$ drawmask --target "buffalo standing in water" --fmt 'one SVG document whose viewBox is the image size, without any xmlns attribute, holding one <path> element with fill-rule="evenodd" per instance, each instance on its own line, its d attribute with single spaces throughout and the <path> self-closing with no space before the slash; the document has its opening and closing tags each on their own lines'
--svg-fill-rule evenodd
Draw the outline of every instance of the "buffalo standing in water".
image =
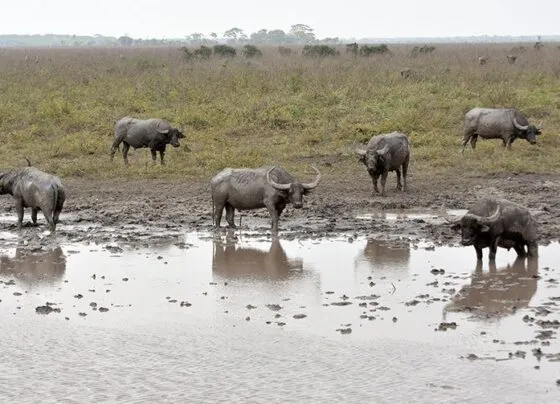
<svg viewBox="0 0 560 404">
<path fill-rule="evenodd" d="M 537 229 L 535 220 L 526 208 L 510 201 L 499 199 L 484 199 L 473 205 L 460 220 L 453 224 L 453 227 L 462 231 L 462 244 L 466 246 L 473 245 L 476 251 L 477 259 L 481 260 L 483 256 L 482 248 L 490 247 L 489 259 L 494 261 L 497 247 L 509 249 L 514 248 L 519 257 L 538 257 L 538 250 Z M 524 250 L 527 245 L 527 251 Z"/>
<path fill-rule="evenodd" d="M 182 131 L 171 126 L 167 121 L 157 118 L 153 119 L 141 120 L 130 117 L 125 117 L 116 122 L 115 128 L 115 134 L 114 141 L 111 148 L 111 161 L 122 142 L 123 144 L 123 158 L 126 165 L 129 165 L 127 155 L 130 147 L 136 149 L 145 147 L 150 148 L 153 162 L 156 163 L 156 152 L 159 152 L 160 156 L 161 164 L 164 165 L 164 157 L 166 145 L 170 144 L 174 147 L 180 147 L 179 140 L 185 137 Z"/>
<path fill-rule="evenodd" d="M 223 210 L 226 209 L 226 219 L 230 227 L 235 228 L 234 215 L 235 209 L 242 210 L 252 210 L 266 207 L 272 219 L 272 232 L 277 234 L 279 217 L 288 203 L 292 203 L 295 208 L 301 208 L 303 204 L 303 195 L 314 189 L 319 183 L 321 176 L 320 172 L 314 167 L 313 168 L 317 173 L 317 178 L 311 183 L 300 183 L 297 178 L 280 167 L 266 166 L 254 169 L 242 168 L 237 169 L 227 168 L 218 173 L 211 181 L 211 192 L 214 209 L 213 214 L 215 228 L 219 228 Z"/>
<path fill-rule="evenodd" d="M 510 149 L 513 142 L 516 138 L 524 139 L 533 144 L 537 144 L 537 135 L 541 134 L 540 128 L 530 124 L 522 113 L 514 109 L 501 109 L 475 108 L 465 113 L 464 128 L 464 134 L 461 152 L 463 152 L 469 140 L 474 151 L 479 136 L 484 139 L 502 139 L 504 148 Z"/>
<path fill-rule="evenodd" d="M 18 217 L 18 227 L 22 227 L 25 206 L 32 209 L 31 217 L 34 224 L 37 224 L 37 214 L 40 209 L 47 220 L 51 231 L 55 231 L 56 226 L 65 201 L 65 190 L 59 177 L 44 172 L 32 167 L 26 167 L 11 170 L 4 173 L 0 173 L 0 194 L 8 194 L 12 195 L 15 201 L 15 206 Z"/>
<path fill-rule="evenodd" d="M 365 149 L 357 149 L 356 153 L 359 157 L 361 162 L 366 166 L 368 172 L 372 179 L 375 193 L 379 193 L 377 182 L 378 178 L 381 176 L 382 197 L 386 195 L 385 188 L 387 177 L 389 171 L 396 171 L 397 177 L 397 190 L 407 191 L 407 177 L 410 154 L 410 149 L 407 135 L 399 132 L 394 132 L 388 134 L 378 135 L 371 138 Z M 401 169 L 402 171 L 403 182 L 401 185 Z"/>
</svg>

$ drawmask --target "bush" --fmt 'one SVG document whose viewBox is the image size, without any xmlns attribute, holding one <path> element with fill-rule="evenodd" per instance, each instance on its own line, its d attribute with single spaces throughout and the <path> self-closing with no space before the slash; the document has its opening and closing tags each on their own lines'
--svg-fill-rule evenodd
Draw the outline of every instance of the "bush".
<svg viewBox="0 0 560 404">
<path fill-rule="evenodd" d="M 362 45 L 360 48 L 360 55 L 363 56 L 370 56 L 376 54 L 385 54 L 390 52 L 388 46 L 385 44 L 381 44 L 379 45 Z"/>
<path fill-rule="evenodd" d="M 236 49 L 230 46 L 226 45 L 214 45 L 213 50 L 214 54 L 219 56 L 226 57 L 235 57 L 236 55 Z"/>
<path fill-rule="evenodd" d="M 352 43 L 350 44 L 346 44 L 346 53 L 353 53 L 351 54 L 355 57 L 357 57 L 358 53 L 358 44 L 356 43 Z"/>
<path fill-rule="evenodd" d="M 335 56 L 340 53 L 334 48 L 330 46 L 326 45 L 305 45 L 302 51 L 302 55 L 309 57 L 320 57 Z"/>
<path fill-rule="evenodd" d="M 416 46 L 413 48 L 411 53 L 414 58 L 420 54 L 430 54 L 436 49 L 435 46 L 432 46 L 424 45 L 420 47 Z"/>
<path fill-rule="evenodd" d="M 203 45 L 199 47 L 201 48 L 195 50 L 193 55 L 201 59 L 209 59 L 212 53 L 212 50 L 208 47 Z"/>
<path fill-rule="evenodd" d="M 262 56 L 262 53 L 260 49 L 253 45 L 245 45 L 242 50 L 242 55 L 246 57 L 247 58 L 251 58 L 258 57 Z"/>
<path fill-rule="evenodd" d="M 280 46 L 279 45 L 278 50 L 281 56 L 290 56 L 292 53 L 294 51 L 290 48 L 282 46 Z"/>
</svg>

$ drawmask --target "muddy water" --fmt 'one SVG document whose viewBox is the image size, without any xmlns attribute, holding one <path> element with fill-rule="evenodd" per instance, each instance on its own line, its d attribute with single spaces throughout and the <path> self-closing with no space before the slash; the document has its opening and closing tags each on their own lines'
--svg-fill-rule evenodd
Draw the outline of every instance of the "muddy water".
<svg viewBox="0 0 560 404">
<path fill-rule="evenodd" d="M 516 261 L 514 252 L 499 250 L 495 266 L 477 266 L 473 249 L 414 244 L 404 240 L 378 240 L 339 238 L 316 240 L 273 240 L 257 234 L 188 234 L 168 244 L 159 244 L 150 249 L 127 245 L 63 242 L 58 246 L 23 248 L 12 233 L 2 233 L 0 272 L 0 326 L 2 330 L 3 359 L 0 363 L 0 398 L 22 402 L 261 402 L 324 401 L 373 402 L 559 402 L 560 380 L 558 329 L 560 297 L 559 245 L 541 246 L 539 262 Z M 35 312 L 40 307 L 54 310 L 47 315 Z"/>
</svg>

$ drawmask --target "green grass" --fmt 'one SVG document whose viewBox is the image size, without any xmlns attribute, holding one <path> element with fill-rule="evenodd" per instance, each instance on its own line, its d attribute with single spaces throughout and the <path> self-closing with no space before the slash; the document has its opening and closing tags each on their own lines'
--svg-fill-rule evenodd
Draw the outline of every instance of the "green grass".
<svg viewBox="0 0 560 404">
<path fill-rule="evenodd" d="M 477 174 L 492 172 L 557 172 L 560 168 L 560 50 L 551 44 L 539 51 L 528 48 L 514 65 L 508 65 L 505 56 L 513 45 L 440 45 L 431 55 L 410 56 L 411 46 L 390 47 L 393 55 L 354 59 L 341 48 L 341 56 L 310 60 L 300 55 L 281 57 L 275 48 L 263 48 L 263 58 L 248 60 L 241 58 L 186 62 L 177 48 L 133 49 L 0 49 L 0 167 L 23 166 L 27 156 L 36 166 L 64 177 L 73 176 L 91 177 L 206 178 L 225 166 L 257 166 L 265 164 L 278 164 L 300 171 L 311 162 L 327 156 L 341 156 L 331 166 L 320 167 L 326 174 L 346 171 L 357 162 L 352 152 L 357 142 L 366 142 L 372 135 L 398 130 L 408 133 L 413 147 L 412 169 L 418 173 L 456 172 Z M 539 147 L 517 140 L 510 152 L 504 152 L 499 141 L 479 141 L 475 152 L 459 153 L 464 112 L 476 106 L 493 107 L 515 107 L 526 113 L 530 121 L 544 125 Z M 115 120 L 127 115 L 140 118 L 161 117 L 184 129 L 186 137 L 180 149 L 168 148 L 166 167 L 152 167 L 149 151 L 142 148 L 131 155 L 131 167 L 126 169 L 119 154 L 109 163 L 109 154 Z M 415 76 L 404 80 L 398 72 L 405 67 L 413 68 Z M 476 57 L 484 54 L 490 57 L 487 66 L 478 66 Z"/>
</svg>

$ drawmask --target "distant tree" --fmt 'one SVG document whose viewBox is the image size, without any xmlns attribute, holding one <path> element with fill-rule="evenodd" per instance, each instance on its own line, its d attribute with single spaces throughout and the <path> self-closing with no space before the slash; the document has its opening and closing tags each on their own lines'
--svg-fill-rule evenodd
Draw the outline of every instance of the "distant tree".
<svg viewBox="0 0 560 404">
<path fill-rule="evenodd" d="M 242 55 L 246 57 L 247 58 L 253 58 L 262 56 L 262 54 L 261 50 L 256 47 L 255 45 L 245 45 L 242 50 Z"/>
<path fill-rule="evenodd" d="M 228 30 L 224 33 L 224 37 L 229 38 L 230 42 L 234 42 L 234 43 L 247 38 L 247 37 L 242 29 L 234 27 Z"/>
<path fill-rule="evenodd" d="M 277 44 L 289 43 L 289 38 L 287 34 L 282 30 L 276 29 L 277 30 L 273 30 L 269 31 L 267 35 L 268 39 L 268 43 Z"/>
<path fill-rule="evenodd" d="M 291 26 L 290 33 L 293 37 L 294 36 L 299 43 L 309 43 L 315 40 L 315 35 L 312 28 L 307 25 L 303 24 L 296 24 Z"/>
<path fill-rule="evenodd" d="M 194 44 L 199 44 L 203 43 L 204 39 L 204 35 L 201 33 L 192 33 L 186 37 L 187 41 L 188 41 Z"/>
<path fill-rule="evenodd" d="M 130 37 L 125 35 L 118 38 L 118 43 L 122 46 L 128 47 L 132 45 L 134 41 L 133 38 Z"/>
<path fill-rule="evenodd" d="M 236 55 L 236 49 L 230 46 L 226 45 L 214 45 L 213 50 L 214 54 L 219 56 L 226 57 L 235 57 Z"/>
<path fill-rule="evenodd" d="M 217 34 L 214 32 L 213 31 L 210 35 L 210 37 L 214 39 L 214 40 L 217 39 Z"/>
</svg>

